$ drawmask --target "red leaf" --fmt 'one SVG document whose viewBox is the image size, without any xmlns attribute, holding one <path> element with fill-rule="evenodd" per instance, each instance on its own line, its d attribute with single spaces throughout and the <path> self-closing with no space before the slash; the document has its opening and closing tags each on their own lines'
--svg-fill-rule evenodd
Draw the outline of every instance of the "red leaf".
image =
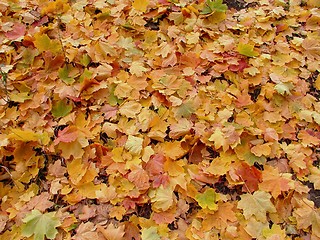
<svg viewBox="0 0 320 240">
<path fill-rule="evenodd" d="M 8 39 L 13 40 L 14 40 L 20 37 L 24 36 L 25 32 L 26 32 L 26 28 L 24 24 L 20 23 L 15 23 L 11 31 L 5 33 L 5 35 Z"/>
<path fill-rule="evenodd" d="M 261 171 L 259 171 L 256 167 L 252 166 L 251 167 L 247 164 L 246 163 L 242 163 L 240 167 L 236 171 L 237 175 L 239 176 L 241 180 L 245 182 L 245 184 L 243 187 L 243 191 L 248 191 L 253 192 L 257 190 L 258 190 L 258 185 L 261 181 L 262 176 Z"/>
<path fill-rule="evenodd" d="M 64 130 L 58 132 L 58 137 L 55 139 L 54 143 L 57 144 L 60 142 L 64 142 L 67 143 L 72 142 L 76 140 L 78 136 L 77 128 L 70 126 L 72 127 L 67 127 L 63 129 Z"/>
</svg>

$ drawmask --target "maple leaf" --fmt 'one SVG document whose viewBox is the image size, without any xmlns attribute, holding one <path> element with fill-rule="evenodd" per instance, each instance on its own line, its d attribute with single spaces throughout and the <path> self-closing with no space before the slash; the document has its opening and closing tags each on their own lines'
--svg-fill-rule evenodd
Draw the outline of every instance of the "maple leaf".
<svg viewBox="0 0 320 240">
<path fill-rule="evenodd" d="M 266 238 L 267 240 L 278 239 L 289 239 L 286 234 L 285 230 L 281 229 L 281 227 L 279 225 L 275 224 L 273 224 L 271 228 L 272 229 L 263 229 L 262 232 L 262 236 Z"/>
<path fill-rule="evenodd" d="M 252 237 L 256 239 L 263 239 L 261 238 L 262 232 L 263 230 L 268 228 L 268 223 L 266 222 L 262 222 L 258 221 L 254 218 L 250 218 L 247 223 L 245 227 L 245 231 Z"/>
<path fill-rule="evenodd" d="M 8 39 L 12 40 L 16 40 L 23 36 L 24 36 L 24 35 L 26 31 L 26 26 L 24 24 L 18 23 L 14 23 L 14 25 L 10 31 L 6 32 L 5 31 L 5 35 Z"/>
<path fill-rule="evenodd" d="M 151 201 L 153 204 L 154 209 L 160 211 L 165 211 L 169 209 L 172 205 L 174 203 L 174 199 L 173 192 L 171 188 L 165 188 L 162 186 L 159 187 L 159 188 L 152 190 L 150 190 L 148 194 L 151 199 Z"/>
<path fill-rule="evenodd" d="M 66 65 L 62 66 L 64 67 L 59 68 L 58 73 L 60 75 L 58 75 L 61 80 L 65 82 L 65 83 L 70 85 L 70 84 L 74 83 L 75 80 L 74 79 L 71 75 L 71 70 L 72 70 L 71 66 L 70 66 L 66 64 Z"/>
<path fill-rule="evenodd" d="M 318 40 L 317 39 L 307 38 L 305 39 L 304 39 L 301 45 L 305 50 L 305 53 L 307 57 L 311 60 L 319 60 L 320 58 L 320 52 L 319 54 L 320 49 L 320 45 Z"/>
<path fill-rule="evenodd" d="M 214 175 L 222 175 L 226 174 L 229 170 L 230 169 L 230 165 L 233 159 L 234 159 L 234 155 L 229 153 L 228 151 L 226 152 L 222 152 L 220 153 L 220 157 L 216 158 L 213 159 L 206 171 L 207 172 Z"/>
<path fill-rule="evenodd" d="M 82 222 L 76 230 L 76 234 L 74 235 L 72 239 L 81 240 L 90 240 L 95 239 L 100 240 L 99 236 L 95 228 L 97 227 L 91 222 L 85 222 L 87 223 Z"/>
<path fill-rule="evenodd" d="M 158 213 L 154 212 L 152 216 L 152 218 L 157 224 L 161 224 L 165 223 L 168 224 L 172 223 L 175 219 L 175 214 L 174 214 L 170 212 L 162 212 Z"/>
<path fill-rule="evenodd" d="M 225 12 L 228 8 L 229 7 L 225 4 L 223 4 L 223 0 L 207 0 L 204 7 L 201 12 L 201 14 L 211 14 L 213 12 Z"/>
<path fill-rule="evenodd" d="M 97 225 L 97 228 L 103 235 L 107 240 L 114 240 L 123 239 L 123 237 L 125 233 L 125 225 L 123 224 L 117 227 L 110 223 L 105 229 L 102 225 Z"/>
<path fill-rule="evenodd" d="M 143 75 L 143 73 L 147 71 L 147 68 L 145 68 L 143 63 L 139 62 L 132 62 L 132 63 L 129 69 L 130 69 L 130 73 L 136 75 L 138 77 L 144 76 Z"/>
<path fill-rule="evenodd" d="M 56 217 L 55 216 L 55 212 L 46 213 L 42 214 L 39 210 L 32 210 L 23 220 L 24 224 L 22 230 L 22 235 L 26 237 L 31 237 L 33 234 L 35 240 L 44 240 L 45 236 L 49 239 L 54 239 L 58 232 L 56 228 L 61 225 L 60 220 Z"/>
<path fill-rule="evenodd" d="M 261 164 L 265 164 L 266 160 L 266 157 L 262 156 L 259 157 L 255 155 L 251 152 L 250 144 L 250 140 L 253 139 L 249 136 L 245 137 L 242 137 L 241 142 L 241 144 L 236 146 L 235 149 L 236 154 L 239 159 L 244 160 L 251 166 L 256 162 Z"/>
<path fill-rule="evenodd" d="M 53 40 L 49 38 L 47 34 L 36 33 L 34 36 L 35 38 L 34 44 L 37 49 L 41 52 L 48 51 L 50 51 L 55 54 L 59 53 L 62 49 L 61 44 L 59 41 L 60 40 Z"/>
<path fill-rule="evenodd" d="M 52 106 L 52 110 L 51 111 L 53 116 L 58 118 L 59 117 L 64 117 L 68 115 L 72 110 L 73 108 L 71 104 L 68 104 L 66 100 L 59 100 Z"/>
<path fill-rule="evenodd" d="M 316 168 L 317 167 L 313 167 L 310 169 L 310 173 L 311 173 L 308 177 L 310 181 L 310 182 L 314 183 L 314 188 L 318 190 L 320 190 L 320 169 Z"/>
<path fill-rule="evenodd" d="M 176 124 L 172 124 L 170 127 L 169 137 L 173 139 L 176 139 L 180 137 L 189 133 L 192 127 L 192 123 L 188 120 L 184 118 L 181 118 Z"/>
<path fill-rule="evenodd" d="M 138 168 L 132 171 L 128 174 L 128 180 L 134 183 L 139 190 L 146 190 L 150 187 L 149 178 L 149 177 L 146 171 L 142 169 L 138 169 Z"/>
<path fill-rule="evenodd" d="M 134 8 L 139 11 L 144 12 L 146 12 L 147 8 L 147 7 L 149 4 L 149 0 L 134 0 L 134 2 L 132 4 L 133 8 Z"/>
<path fill-rule="evenodd" d="M 24 142 L 33 141 L 37 141 L 45 145 L 47 145 L 48 144 L 50 140 L 49 139 L 48 133 L 37 133 L 30 130 L 23 130 L 16 128 L 17 129 L 12 129 L 10 130 L 11 132 L 8 136 L 9 139 L 19 140 Z"/>
<path fill-rule="evenodd" d="M 236 222 L 237 220 L 236 214 L 234 210 L 234 205 L 228 202 L 224 202 L 226 203 L 218 203 L 218 210 L 213 213 L 207 214 L 206 213 L 203 217 L 204 219 L 202 223 L 204 230 L 210 230 L 213 228 L 219 229 L 223 229 L 230 225 L 231 222 Z"/>
<path fill-rule="evenodd" d="M 223 132 L 222 132 L 220 128 L 216 128 L 214 132 L 209 138 L 208 140 L 214 142 L 215 149 L 219 149 L 219 148 L 223 147 L 224 150 L 227 149 L 228 145 L 227 144 L 226 139 Z"/>
<path fill-rule="evenodd" d="M 272 195 L 275 200 L 279 195 L 280 195 L 282 191 L 287 191 L 294 188 L 293 182 L 292 182 L 290 173 L 286 173 L 280 174 L 277 169 L 270 166 L 266 165 L 263 172 L 262 173 L 262 179 L 263 179 L 261 183 L 259 183 L 259 187 L 261 190 L 271 192 Z"/>
<path fill-rule="evenodd" d="M 142 229 L 141 232 L 141 239 L 144 240 L 159 240 L 161 239 L 158 233 L 157 228 L 158 227 L 153 226 L 151 227 Z"/>
<path fill-rule="evenodd" d="M 275 87 L 274 87 L 277 92 L 282 95 L 287 95 L 285 94 L 291 95 L 291 90 L 294 89 L 294 85 L 290 82 L 286 82 L 286 83 L 281 82 L 277 84 L 276 83 Z"/>
<path fill-rule="evenodd" d="M 200 193 L 195 196 L 196 200 L 201 207 L 203 208 L 207 208 L 214 211 L 218 209 L 218 205 L 216 204 L 217 198 L 218 197 L 214 189 L 210 188 L 208 189 L 206 189 L 205 192 L 200 194 Z"/>
<path fill-rule="evenodd" d="M 4 212 L 0 212 L 0 232 L 4 232 L 2 231 L 4 230 L 9 219 L 8 215 Z"/>
<path fill-rule="evenodd" d="M 54 204 L 53 202 L 49 201 L 50 197 L 49 193 L 45 192 L 43 192 L 39 195 L 34 197 L 27 203 L 26 207 L 29 209 L 36 209 L 43 212 L 47 209 L 53 206 Z"/>
<path fill-rule="evenodd" d="M 52 13 L 53 14 L 61 14 L 66 12 L 70 9 L 69 2 L 66 0 L 57 0 L 53 2 L 48 2 L 48 4 L 43 8 L 42 9 L 41 14 L 45 15 L 46 14 Z"/>
<path fill-rule="evenodd" d="M 187 152 L 186 150 L 182 148 L 181 143 L 180 141 L 174 141 L 172 142 L 165 142 L 161 144 L 163 151 L 164 155 L 174 160 L 179 158 L 183 156 Z"/>
<path fill-rule="evenodd" d="M 259 53 L 258 52 L 254 50 L 254 46 L 249 44 L 239 43 L 237 47 L 237 51 L 241 54 L 248 57 L 255 57 L 259 55 Z"/>
<path fill-rule="evenodd" d="M 244 181 L 243 191 L 249 191 L 249 192 L 258 190 L 258 185 L 260 181 L 261 183 L 261 171 L 259 171 L 256 167 L 252 166 L 249 166 L 249 165 L 245 163 L 241 163 L 240 167 L 236 169 L 235 173 L 239 176 L 241 181 Z"/>
<path fill-rule="evenodd" d="M 76 127 L 72 126 L 69 126 L 61 130 L 58 131 L 58 135 L 54 142 L 56 144 L 60 143 L 58 142 L 63 142 L 67 143 L 72 142 L 76 140 L 78 136 L 78 131 Z"/>
<path fill-rule="evenodd" d="M 141 153 L 143 145 L 143 138 L 137 137 L 130 135 L 127 140 L 125 146 L 125 147 L 129 152 L 133 154 L 138 155 Z"/>
<path fill-rule="evenodd" d="M 270 144 L 258 144 L 260 145 L 255 145 L 255 146 L 251 148 L 251 152 L 256 156 L 261 157 L 262 155 L 267 156 L 269 156 L 271 152 L 271 149 Z"/>
<path fill-rule="evenodd" d="M 315 88 L 320 91 L 320 75 L 318 75 L 318 76 L 314 83 Z"/>
<path fill-rule="evenodd" d="M 168 158 L 164 164 L 164 170 L 168 172 L 170 176 L 178 176 L 184 173 L 184 168 L 182 167 L 186 164 L 181 160 L 177 161 L 177 160 L 174 161 Z"/>
<path fill-rule="evenodd" d="M 269 193 L 262 191 L 258 190 L 252 194 L 245 194 L 241 195 L 241 199 L 238 203 L 238 208 L 243 210 L 243 214 L 246 219 L 248 219 L 252 216 L 255 216 L 258 221 L 265 222 L 267 221 L 266 213 L 268 212 L 272 213 L 277 211 L 276 210 L 274 206 L 270 200 L 271 196 Z"/>
<path fill-rule="evenodd" d="M 312 232 L 316 237 L 320 238 L 320 212 L 318 209 L 314 209 L 314 203 L 311 201 L 307 199 L 303 198 L 303 199 L 299 200 L 299 207 L 294 209 L 293 215 L 296 219 L 297 223 L 297 228 L 300 229 L 307 229 L 310 225 L 312 228 Z"/>
<path fill-rule="evenodd" d="M 129 118 L 135 118 L 137 114 L 141 111 L 142 107 L 140 103 L 133 101 L 130 101 L 126 102 L 120 107 L 119 112 L 123 115 Z"/>
</svg>

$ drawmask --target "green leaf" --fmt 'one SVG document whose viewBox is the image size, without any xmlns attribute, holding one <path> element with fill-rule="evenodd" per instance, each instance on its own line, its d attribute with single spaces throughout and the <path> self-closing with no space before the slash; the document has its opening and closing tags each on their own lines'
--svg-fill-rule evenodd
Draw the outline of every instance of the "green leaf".
<svg viewBox="0 0 320 240">
<path fill-rule="evenodd" d="M 80 83 L 84 81 L 84 79 L 88 78 L 87 79 L 93 78 L 92 77 L 93 73 L 86 68 L 85 68 L 82 74 L 79 78 L 79 81 Z"/>
<path fill-rule="evenodd" d="M 54 117 L 62 117 L 66 116 L 70 113 L 73 108 L 72 105 L 68 105 L 65 100 L 61 100 L 57 102 L 53 105 L 51 112 Z"/>
<path fill-rule="evenodd" d="M 249 44 L 239 43 L 237 49 L 238 52 L 243 55 L 249 57 L 255 57 L 259 55 L 260 54 L 256 51 L 254 51 L 254 46 Z"/>
<path fill-rule="evenodd" d="M 290 89 L 291 91 L 294 87 L 294 86 L 291 82 L 287 82 L 285 83 L 281 82 L 277 84 L 276 84 L 274 88 L 279 94 L 284 95 L 286 94 L 291 95 Z"/>
<path fill-rule="evenodd" d="M 109 87 L 109 96 L 108 101 L 109 99 L 108 103 L 112 106 L 117 106 L 115 105 L 120 104 L 124 101 L 120 99 L 114 94 L 114 93 L 116 86 L 117 85 L 113 84 Z"/>
<path fill-rule="evenodd" d="M 218 205 L 216 203 L 216 197 L 217 199 L 216 192 L 211 187 L 204 192 L 205 193 L 197 194 L 195 198 L 199 205 L 203 208 L 207 208 L 211 210 L 216 210 L 218 209 Z"/>
<path fill-rule="evenodd" d="M 256 162 L 263 165 L 264 164 L 266 163 L 266 158 L 263 156 L 259 157 L 254 155 L 253 153 L 249 152 L 248 152 L 243 155 L 243 156 L 246 162 L 251 166 L 253 166 L 255 162 Z"/>
<path fill-rule="evenodd" d="M 229 7 L 225 4 L 223 4 L 223 0 L 207 0 L 203 9 L 202 10 L 201 14 L 211 14 L 213 12 L 226 12 L 226 11 L 228 8 Z"/>
<path fill-rule="evenodd" d="M 68 65 L 65 65 L 65 66 L 61 68 L 58 70 L 58 74 L 59 78 L 65 82 L 67 84 L 72 84 L 75 80 L 69 76 L 70 71 L 70 67 L 69 69 Z"/>
<path fill-rule="evenodd" d="M 22 221 L 25 223 L 22 228 L 22 235 L 26 237 L 30 237 L 30 236 L 34 235 L 34 240 L 44 240 L 46 235 L 46 238 L 50 239 L 54 239 L 56 236 L 58 232 L 56 228 L 57 227 L 61 225 L 60 220 L 56 217 L 55 216 L 55 212 L 46 213 L 42 214 L 39 210 L 32 210 L 32 212 L 27 215 Z"/>
<path fill-rule="evenodd" d="M 178 107 L 177 108 L 176 115 L 179 119 L 181 117 L 188 118 L 195 112 L 195 108 L 193 103 L 192 101 L 188 101 L 182 104 Z"/>
<path fill-rule="evenodd" d="M 81 58 L 80 62 L 84 67 L 87 67 L 91 61 L 91 59 L 89 55 L 88 54 L 84 54 L 82 57 L 82 60 Z"/>
<path fill-rule="evenodd" d="M 142 229 L 141 239 L 144 240 L 159 240 L 161 239 L 157 232 L 157 227 L 153 227 L 155 226 L 148 228 L 146 228 Z"/>
</svg>

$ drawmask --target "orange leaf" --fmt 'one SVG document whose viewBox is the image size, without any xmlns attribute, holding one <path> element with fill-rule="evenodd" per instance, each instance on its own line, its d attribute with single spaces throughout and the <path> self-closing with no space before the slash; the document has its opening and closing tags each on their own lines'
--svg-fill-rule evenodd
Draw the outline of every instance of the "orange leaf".
<svg viewBox="0 0 320 240">
<path fill-rule="evenodd" d="M 275 199 L 284 191 L 288 191 L 289 189 L 293 189 L 294 187 L 293 181 L 291 179 L 291 175 L 290 173 L 286 173 L 280 174 L 277 169 L 270 166 L 266 165 L 263 172 L 262 173 L 262 182 L 258 184 L 260 189 L 265 191 L 270 192 L 274 199 Z"/>
<path fill-rule="evenodd" d="M 268 156 L 269 156 L 271 152 L 271 146 L 270 148 L 269 144 L 260 144 L 262 145 L 257 145 L 251 148 L 251 152 L 255 155 L 259 157 L 263 156 L 261 155 Z"/>
</svg>

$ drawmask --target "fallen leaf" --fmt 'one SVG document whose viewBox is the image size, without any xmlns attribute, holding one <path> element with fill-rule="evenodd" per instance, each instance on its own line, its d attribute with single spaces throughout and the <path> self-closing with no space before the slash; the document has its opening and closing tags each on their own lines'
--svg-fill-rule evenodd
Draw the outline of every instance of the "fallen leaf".
<svg viewBox="0 0 320 240">
<path fill-rule="evenodd" d="M 243 210 L 243 214 L 246 219 L 250 219 L 251 216 L 255 216 L 258 221 L 265 222 L 267 221 L 267 212 L 273 213 L 277 211 L 276 210 L 274 206 L 270 200 L 271 196 L 269 193 L 262 191 L 258 190 L 252 194 L 249 193 L 241 195 L 241 199 L 238 203 L 238 208 Z"/>
</svg>

